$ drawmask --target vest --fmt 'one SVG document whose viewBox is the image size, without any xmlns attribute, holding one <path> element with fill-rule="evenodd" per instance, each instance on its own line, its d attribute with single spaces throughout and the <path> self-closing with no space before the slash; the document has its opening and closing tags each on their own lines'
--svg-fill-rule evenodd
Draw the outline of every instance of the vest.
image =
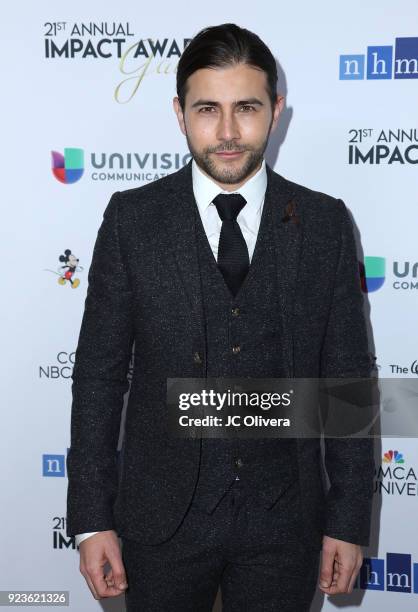
<svg viewBox="0 0 418 612">
<path fill-rule="evenodd" d="M 253 255 L 247 276 L 235 298 L 231 293 L 219 269 L 208 240 L 196 204 L 195 213 L 195 223 L 204 311 L 206 348 L 207 354 L 207 377 L 231 378 L 235 377 L 254 378 L 279 378 L 285 376 L 280 351 L 281 334 L 279 308 L 277 257 L 275 251 L 271 202 L 268 197 L 264 203 L 261 220 Z M 229 438 L 202 438 L 200 468 L 194 498 L 209 513 L 213 512 L 227 490 L 238 482 L 240 487 L 258 496 L 267 507 L 271 506 L 283 489 L 284 482 L 288 482 L 295 478 L 295 439 L 253 439 L 238 438 L 231 433 Z"/>
</svg>

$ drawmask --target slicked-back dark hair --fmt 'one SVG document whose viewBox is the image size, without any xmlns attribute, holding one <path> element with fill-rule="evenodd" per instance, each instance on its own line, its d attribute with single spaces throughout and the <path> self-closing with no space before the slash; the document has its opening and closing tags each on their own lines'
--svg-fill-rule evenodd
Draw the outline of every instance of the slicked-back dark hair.
<svg viewBox="0 0 418 612">
<path fill-rule="evenodd" d="M 227 23 L 201 29 L 186 47 L 180 58 L 177 69 L 176 81 L 177 95 L 182 109 L 184 112 L 187 89 L 187 79 L 196 71 L 203 68 L 224 68 L 241 63 L 247 64 L 264 71 L 267 76 L 267 88 L 272 107 L 273 108 L 277 95 L 276 91 L 278 78 L 276 63 L 273 55 L 264 42 L 254 33 L 233 23 Z"/>
</svg>

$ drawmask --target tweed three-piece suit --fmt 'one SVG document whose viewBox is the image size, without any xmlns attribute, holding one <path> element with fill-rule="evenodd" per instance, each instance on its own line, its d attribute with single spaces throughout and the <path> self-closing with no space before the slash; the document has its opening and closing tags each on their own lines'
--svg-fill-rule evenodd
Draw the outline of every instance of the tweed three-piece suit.
<svg viewBox="0 0 418 612">
<path fill-rule="evenodd" d="M 289 181 L 266 166 L 268 182 L 258 236 L 248 275 L 235 298 L 228 290 L 206 238 L 193 195 L 191 161 L 179 171 L 142 187 L 115 193 L 106 208 L 94 249 L 87 294 L 72 378 L 71 444 L 67 459 L 68 475 L 67 534 L 113 529 L 127 541 L 148 547 L 164 545 L 174 536 L 194 500 L 206 515 L 213 516 L 239 478 L 240 495 L 250 494 L 265 512 L 275 512 L 284 539 L 286 535 L 313 551 L 319 552 L 323 534 L 366 546 L 369 542 L 373 471 L 373 444 L 367 439 L 325 439 L 325 464 L 331 487 L 326 492 L 321 471 L 320 439 L 229 439 L 175 438 L 168 430 L 166 396 L 167 378 L 198 377 L 312 378 L 323 377 L 369 377 L 371 368 L 353 229 L 344 202 Z M 124 440 L 119 465 L 115 459 L 124 395 L 128 389 L 127 371 L 134 345 L 134 364 L 126 415 Z"/>
</svg>

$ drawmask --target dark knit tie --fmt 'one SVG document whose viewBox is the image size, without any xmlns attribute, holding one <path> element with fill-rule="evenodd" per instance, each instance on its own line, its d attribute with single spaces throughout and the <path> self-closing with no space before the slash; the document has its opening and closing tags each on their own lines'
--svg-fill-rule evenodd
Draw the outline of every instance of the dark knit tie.
<svg viewBox="0 0 418 612">
<path fill-rule="evenodd" d="M 249 256 L 247 246 L 239 225 L 236 219 L 239 213 L 246 203 L 245 197 L 238 193 L 231 194 L 220 194 L 215 197 L 213 202 L 222 221 L 221 231 L 219 241 L 217 262 L 219 268 L 222 273 L 226 283 L 234 297 L 237 293 L 248 272 L 249 266 Z"/>
</svg>

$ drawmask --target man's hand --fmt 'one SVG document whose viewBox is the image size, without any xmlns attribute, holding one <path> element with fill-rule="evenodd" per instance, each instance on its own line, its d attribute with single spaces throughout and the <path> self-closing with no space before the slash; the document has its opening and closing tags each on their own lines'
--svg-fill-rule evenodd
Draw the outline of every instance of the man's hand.
<svg viewBox="0 0 418 612">
<path fill-rule="evenodd" d="M 322 543 L 322 558 L 319 582 L 319 587 L 325 594 L 332 595 L 338 593 L 351 593 L 353 590 L 354 583 L 363 561 L 363 555 L 360 545 L 347 542 L 324 535 Z"/>
<path fill-rule="evenodd" d="M 86 580 L 89 587 L 95 599 L 118 596 L 127 588 L 127 584 L 125 570 L 123 565 L 120 547 L 116 532 L 112 530 L 107 530 L 98 533 L 83 540 L 79 545 L 80 559 L 80 571 Z M 105 576 L 104 567 L 108 561 L 110 568 L 109 572 Z"/>
</svg>

